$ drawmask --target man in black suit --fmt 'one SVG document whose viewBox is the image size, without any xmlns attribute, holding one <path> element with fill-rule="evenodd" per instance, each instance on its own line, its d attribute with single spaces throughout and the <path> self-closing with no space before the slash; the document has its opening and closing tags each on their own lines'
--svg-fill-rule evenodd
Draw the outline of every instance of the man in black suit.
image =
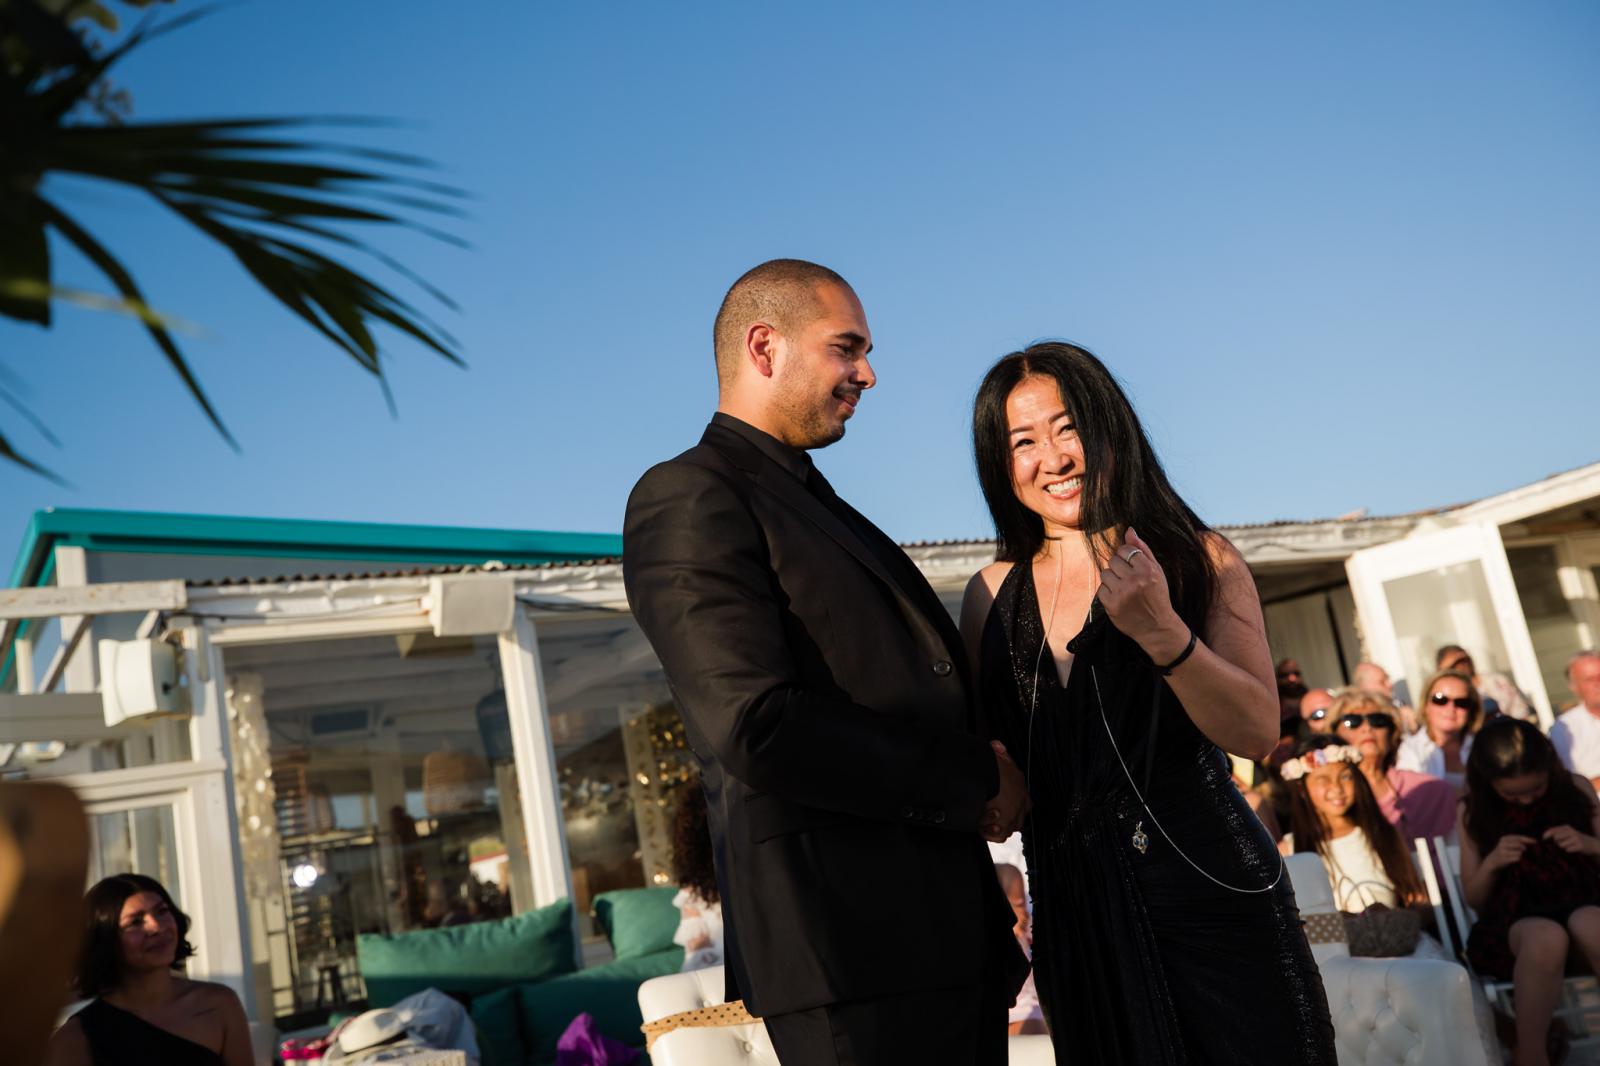
<svg viewBox="0 0 1600 1066">
<path fill-rule="evenodd" d="M 836 442 L 875 376 L 867 358 L 872 339 L 861 304 L 845 281 L 826 267 L 777 259 L 749 271 L 729 290 L 715 323 L 719 406 L 699 445 L 645 473 L 629 499 L 624 530 L 624 575 L 630 606 L 665 668 L 702 769 L 725 925 L 728 994 L 764 1020 L 784 1066 L 1005 1063 L 1007 1010 L 1028 968 L 1011 932 L 1014 919 L 981 838 L 1002 839 L 1019 823 L 1027 800 L 1024 779 L 1002 749 L 981 737 L 967 660 L 950 616 L 916 567 L 892 541 L 836 495 L 805 453 Z"/>
</svg>

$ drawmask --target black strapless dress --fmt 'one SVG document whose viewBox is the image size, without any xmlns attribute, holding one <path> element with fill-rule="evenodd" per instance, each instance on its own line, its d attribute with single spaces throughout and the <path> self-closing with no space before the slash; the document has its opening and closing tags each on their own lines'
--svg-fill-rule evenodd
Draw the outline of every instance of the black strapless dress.
<svg viewBox="0 0 1600 1066">
<path fill-rule="evenodd" d="M 132 1013 L 96 998 L 76 1014 L 88 1041 L 94 1066 L 223 1066 L 224 1060 L 219 1053 L 154 1025 Z"/>
<path fill-rule="evenodd" d="M 1027 775 L 1034 807 L 1023 830 L 1033 903 L 1035 984 L 1059 1060 L 1078 1066 L 1193 1064 L 1335 1064 L 1334 1035 L 1320 975 L 1307 942 L 1286 872 L 1268 892 L 1281 867 L 1273 841 L 1231 782 L 1226 756 L 1195 727 L 1142 651 L 1093 607 L 1083 632 L 1071 645 L 1075 658 L 1064 689 L 1046 649 L 1031 566 L 1017 565 L 1003 582 L 982 634 L 980 683 L 984 705 L 997 735 Z M 1129 775 L 1144 793 L 1148 812 L 1134 794 Z M 1029 721 L 1037 664 L 1037 706 Z M 1109 741 L 1107 723 L 1127 768 Z"/>
</svg>

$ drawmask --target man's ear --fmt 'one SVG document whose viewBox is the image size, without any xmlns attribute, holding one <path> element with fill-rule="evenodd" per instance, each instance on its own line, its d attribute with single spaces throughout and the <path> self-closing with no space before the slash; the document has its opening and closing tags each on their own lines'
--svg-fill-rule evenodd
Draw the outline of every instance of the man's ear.
<svg viewBox="0 0 1600 1066">
<path fill-rule="evenodd" d="M 751 325 L 747 331 L 745 342 L 745 357 L 750 367 L 763 377 L 773 377 L 776 362 L 782 350 L 784 342 L 782 337 L 775 328 L 768 324 L 759 322 Z"/>
</svg>

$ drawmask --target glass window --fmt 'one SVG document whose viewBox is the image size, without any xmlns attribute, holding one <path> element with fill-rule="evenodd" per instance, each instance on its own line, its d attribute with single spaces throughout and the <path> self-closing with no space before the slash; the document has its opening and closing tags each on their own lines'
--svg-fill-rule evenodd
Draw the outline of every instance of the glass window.
<svg viewBox="0 0 1600 1066">
<path fill-rule="evenodd" d="M 407 635 L 230 648 L 226 654 L 229 711 L 234 733 L 235 779 L 256 966 L 268 969 L 279 1020 L 294 1021 L 346 1006 L 363 995 L 354 941 L 361 932 L 390 933 L 498 919 L 534 906 L 497 642 L 493 639 Z"/>
<path fill-rule="evenodd" d="M 594 896 L 607 891 L 672 884 L 671 839 L 676 796 L 698 772 L 684 737 L 682 723 L 654 654 L 630 616 L 593 620 L 541 619 L 539 639 L 576 908 L 590 957 L 603 952 L 603 936 L 590 915 Z"/>
<path fill-rule="evenodd" d="M 1555 547 L 1548 545 L 1507 547 L 1507 556 L 1547 692 L 1557 708 L 1572 702 L 1564 673 L 1568 658 L 1582 646 L 1582 634 L 1576 613 L 1562 590 Z"/>
<path fill-rule="evenodd" d="M 161 882 L 182 910 L 183 904 L 183 887 L 179 873 L 174 813 L 170 804 L 157 805 L 89 815 L 90 853 L 88 883 L 92 885 L 107 876 L 129 872 L 142 874 Z"/>
<path fill-rule="evenodd" d="M 1509 673 L 1509 659 L 1500 625 L 1495 615 L 1481 562 L 1474 560 L 1384 582 L 1383 587 L 1404 661 L 1401 665 L 1415 695 L 1435 670 L 1436 650 L 1447 644 L 1460 644 L 1471 653 L 1478 673 Z"/>
</svg>

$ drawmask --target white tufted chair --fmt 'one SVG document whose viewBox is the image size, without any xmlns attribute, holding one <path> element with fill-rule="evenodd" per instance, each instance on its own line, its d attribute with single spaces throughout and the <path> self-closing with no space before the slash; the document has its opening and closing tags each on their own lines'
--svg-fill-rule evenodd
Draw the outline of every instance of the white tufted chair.
<svg viewBox="0 0 1600 1066">
<path fill-rule="evenodd" d="M 779 1061 L 763 1023 L 756 1021 L 740 1025 L 675 1029 L 657 1038 L 650 1050 L 650 1060 L 653 1066 L 778 1066 Z M 643 1020 L 649 1022 L 674 1014 L 724 1003 L 724 968 L 718 966 L 649 979 L 640 986 L 638 996 Z"/>
<path fill-rule="evenodd" d="M 657 1038 L 649 1055 L 653 1066 L 778 1066 L 778 1059 L 762 1022 L 731 1026 L 676 1029 Z M 647 1022 L 674 1014 L 720 1004 L 724 999 L 724 968 L 711 968 L 654 978 L 641 984 L 638 995 L 643 1020 Z M 1054 1066 L 1055 1061 L 1048 1036 L 1034 1035 L 1009 1037 L 1009 1060 L 1012 1066 Z M 1454 1066 L 1479 1066 L 1475 1063 L 1461 1063 Z"/>
<path fill-rule="evenodd" d="M 1312 951 L 1321 971 L 1334 1026 L 1339 1066 L 1488 1066 L 1501 1060 L 1490 1035 L 1481 1030 L 1474 1012 L 1471 979 L 1464 968 L 1451 962 L 1410 958 L 1354 958 L 1348 954 L 1326 870 L 1318 856 L 1304 852 L 1287 858 L 1288 869 L 1300 910 L 1313 935 Z M 1322 924 L 1337 930 L 1329 940 L 1315 934 Z M 1336 918 L 1319 922 L 1318 915 Z"/>
</svg>

